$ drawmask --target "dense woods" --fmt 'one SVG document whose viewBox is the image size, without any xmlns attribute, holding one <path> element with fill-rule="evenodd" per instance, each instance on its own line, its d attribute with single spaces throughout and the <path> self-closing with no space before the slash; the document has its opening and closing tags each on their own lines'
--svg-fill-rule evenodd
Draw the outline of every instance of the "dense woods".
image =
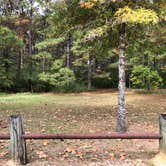
<svg viewBox="0 0 166 166">
<path fill-rule="evenodd" d="M 125 1 L 117 0 L 61 0 L 54 1 L 26 0 L 1 0 L 0 9 L 0 81 L 0 87 L 1 91 L 10 91 L 14 92 L 31 91 L 35 92 L 52 91 L 63 91 L 61 92 L 90 90 L 96 88 L 114 88 L 118 87 L 118 61 L 120 56 L 119 71 L 121 83 L 120 87 L 124 89 L 125 83 L 128 88 L 141 88 L 149 90 L 159 88 L 165 88 L 166 84 L 166 31 L 165 27 L 166 15 L 166 5 L 164 1 L 146 0 L 141 1 L 129 0 Z"/>
</svg>

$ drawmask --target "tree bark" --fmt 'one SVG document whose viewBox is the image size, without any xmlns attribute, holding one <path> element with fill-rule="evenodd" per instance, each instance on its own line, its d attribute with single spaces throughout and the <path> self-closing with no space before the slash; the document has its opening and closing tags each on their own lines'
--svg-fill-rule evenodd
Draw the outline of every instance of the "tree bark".
<svg viewBox="0 0 166 166">
<path fill-rule="evenodd" d="M 47 58 L 43 57 L 42 64 L 42 68 L 43 74 L 45 71 L 45 65 L 46 59 Z"/>
<path fill-rule="evenodd" d="M 91 56 L 89 56 L 88 65 L 88 90 L 91 90 L 92 86 L 92 80 L 93 66 L 93 57 Z"/>
<path fill-rule="evenodd" d="M 70 69 L 71 69 L 71 36 L 69 35 L 68 37 L 66 49 L 66 67 Z"/>
<path fill-rule="evenodd" d="M 118 89 L 119 87 L 118 103 L 118 107 L 117 122 L 117 131 L 120 132 L 125 132 L 127 130 L 126 123 L 126 116 L 125 99 L 125 27 L 126 27 L 125 23 L 124 23 L 120 25 L 119 36 L 120 34 L 119 49 L 119 84 Z"/>
<path fill-rule="evenodd" d="M 20 49 L 17 59 L 18 57 L 17 62 L 17 76 L 18 80 L 20 80 L 23 66 L 23 49 L 22 48 Z"/>
<path fill-rule="evenodd" d="M 29 77 L 28 81 L 29 87 L 29 91 L 33 92 L 31 91 L 33 91 L 32 86 L 32 54 L 33 50 L 32 45 L 32 23 L 33 9 L 33 2 L 34 1 L 30 0 L 30 6 L 31 4 L 30 11 L 30 21 L 31 19 L 30 27 L 28 33 L 29 39 L 28 44 L 29 42 Z"/>
<path fill-rule="evenodd" d="M 28 81 L 29 87 L 29 91 L 32 91 L 32 38 L 31 29 L 29 32 L 29 77 Z"/>
</svg>

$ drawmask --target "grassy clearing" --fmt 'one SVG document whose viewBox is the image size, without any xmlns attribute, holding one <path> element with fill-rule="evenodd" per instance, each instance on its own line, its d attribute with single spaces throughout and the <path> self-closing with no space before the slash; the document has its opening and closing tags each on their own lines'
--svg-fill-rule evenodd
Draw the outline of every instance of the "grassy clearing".
<svg viewBox="0 0 166 166">
<path fill-rule="evenodd" d="M 28 93 L 16 94 L 0 94 L 0 129 L 1 133 L 7 133 L 7 121 L 9 115 L 18 114 L 22 114 L 24 118 L 24 124 L 26 132 L 39 133 L 109 133 L 115 131 L 116 125 L 117 97 L 117 91 L 103 92 L 99 92 L 97 92 L 74 94 L 32 94 Z M 68 163 L 71 161 L 81 162 L 80 163 L 86 162 L 110 160 L 121 160 L 122 153 L 125 159 L 137 160 L 135 159 L 147 160 L 156 154 L 158 150 L 158 142 L 151 140 L 104 140 L 74 141 L 66 140 L 62 142 L 57 140 L 44 143 L 41 141 L 28 141 L 29 153 L 31 161 L 46 161 L 50 162 L 56 160 L 57 162 Z M 137 93 L 133 91 L 127 91 L 127 109 L 128 131 L 133 132 L 158 132 L 158 114 L 166 112 L 166 97 L 165 93 L 159 94 L 154 93 L 148 94 Z M 0 154 L 6 150 L 6 154 L 2 158 L 6 160 L 10 158 L 9 155 L 6 142 L 0 142 L 1 146 Z M 68 150 L 66 148 L 72 149 L 73 154 Z M 45 153 L 42 157 L 41 153 Z"/>
</svg>

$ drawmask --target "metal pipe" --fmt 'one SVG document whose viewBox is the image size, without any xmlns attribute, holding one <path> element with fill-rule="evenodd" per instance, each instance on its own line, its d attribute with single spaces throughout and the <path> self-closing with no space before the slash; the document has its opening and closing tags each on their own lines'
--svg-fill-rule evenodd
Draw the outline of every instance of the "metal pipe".
<svg viewBox="0 0 166 166">
<path fill-rule="evenodd" d="M 160 139 L 162 138 L 161 135 L 157 134 L 142 134 L 126 133 L 113 133 L 111 134 L 28 134 L 24 135 L 24 138 L 27 139 Z"/>
<path fill-rule="evenodd" d="M 5 135 L 6 134 L 0 134 L 0 140 L 6 140 L 10 139 L 10 135 L 9 134 Z"/>
<path fill-rule="evenodd" d="M 114 133 L 110 134 L 26 134 L 22 136 L 26 139 L 161 139 L 162 137 L 161 135 L 157 134 L 152 134 L 146 133 L 142 134 L 130 133 Z M 10 136 L 8 135 L 0 134 L 0 140 L 6 140 L 10 139 Z"/>
</svg>

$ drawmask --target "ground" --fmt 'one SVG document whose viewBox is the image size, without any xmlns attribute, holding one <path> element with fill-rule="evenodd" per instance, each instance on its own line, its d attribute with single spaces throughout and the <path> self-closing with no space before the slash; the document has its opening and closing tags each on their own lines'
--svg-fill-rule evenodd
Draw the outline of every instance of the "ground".
<svg viewBox="0 0 166 166">
<path fill-rule="evenodd" d="M 110 133 L 115 131 L 116 125 L 117 103 L 117 96 L 118 94 L 116 90 L 109 90 L 107 91 L 87 92 L 75 94 L 55 94 L 51 93 L 37 94 L 24 93 L 18 94 L 0 94 L 0 134 L 8 133 L 8 117 L 11 115 L 22 114 L 24 119 L 24 128 L 26 133 L 105 133 Z M 138 166 L 148 165 L 148 161 L 158 153 L 158 140 L 123 140 L 120 139 L 116 140 L 50 140 L 45 140 L 41 141 L 37 140 L 27 140 L 29 166 L 47 166 L 51 165 L 76 166 L 88 165 L 88 166 L 127 165 L 140 165 Z M 147 133 L 159 133 L 158 120 L 159 114 L 166 113 L 166 94 L 164 90 L 157 93 L 145 93 L 131 90 L 127 90 L 126 96 L 127 102 L 126 100 L 128 132 Z M 9 141 L 0 140 L 0 165 L 6 166 L 10 161 Z"/>
</svg>

